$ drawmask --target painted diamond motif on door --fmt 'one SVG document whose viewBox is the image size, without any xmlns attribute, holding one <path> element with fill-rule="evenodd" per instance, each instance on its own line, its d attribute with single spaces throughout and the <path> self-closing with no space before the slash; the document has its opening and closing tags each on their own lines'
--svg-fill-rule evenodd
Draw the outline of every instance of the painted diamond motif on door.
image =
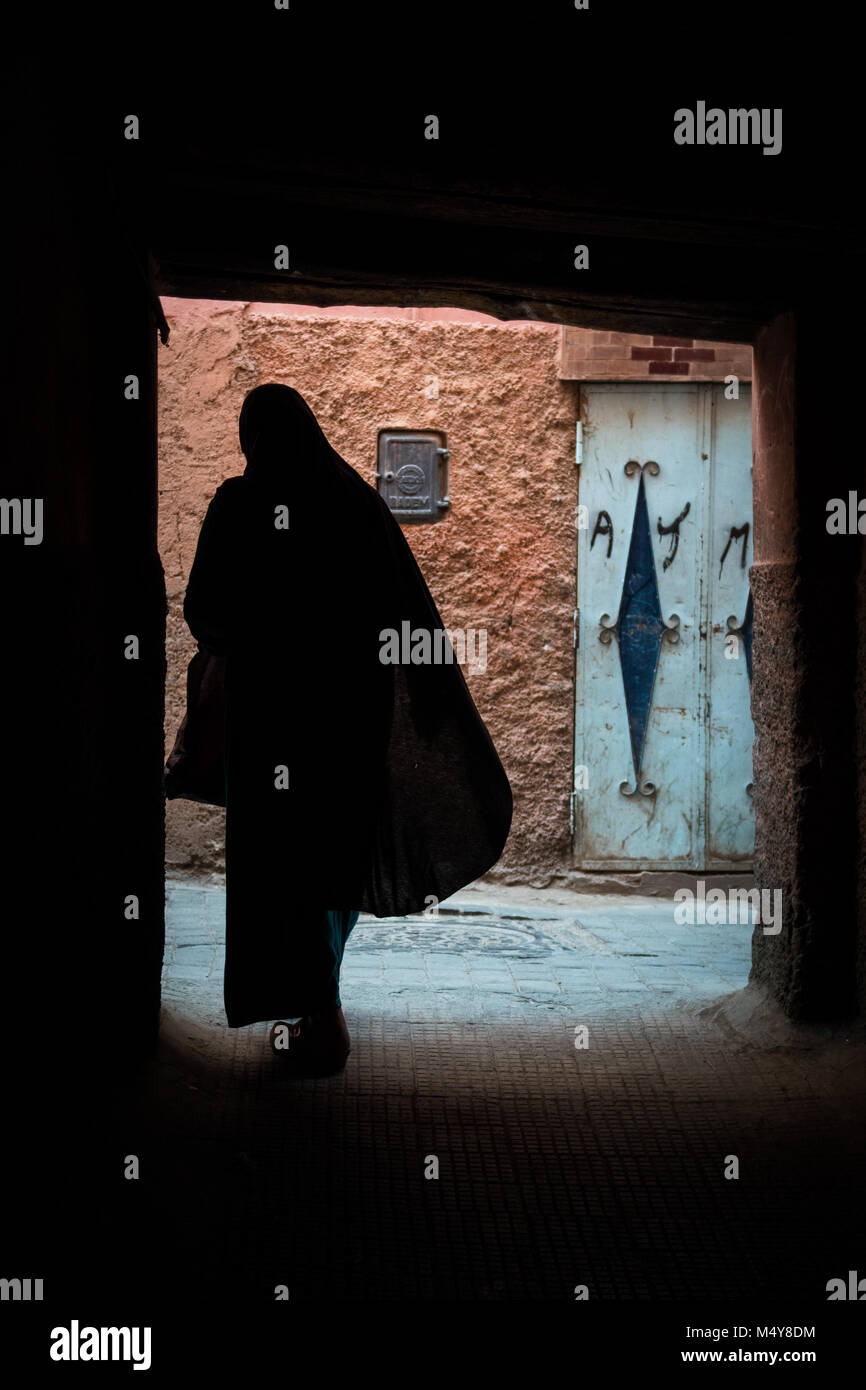
<svg viewBox="0 0 866 1390">
<path fill-rule="evenodd" d="M 649 523 L 644 478 L 641 474 L 616 631 L 633 758 L 636 786 L 640 785 L 645 738 L 665 626 L 662 617 Z"/>
</svg>

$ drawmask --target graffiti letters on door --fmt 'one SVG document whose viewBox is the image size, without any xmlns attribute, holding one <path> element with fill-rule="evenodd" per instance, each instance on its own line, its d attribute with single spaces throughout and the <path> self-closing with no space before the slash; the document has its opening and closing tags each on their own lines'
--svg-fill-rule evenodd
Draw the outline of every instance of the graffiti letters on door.
<svg viewBox="0 0 866 1390">
<path fill-rule="evenodd" d="M 749 693 L 751 674 L 752 609 L 748 580 L 752 539 L 750 398 L 748 386 L 740 385 L 738 399 L 726 399 L 723 385 L 599 385 L 582 387 L 583 459 L 579 471 L 579 501 L 588 510 L 588 524 L 578 531 L 578 645 L 574 807 L 576 861 L 584 868 L 747 868 L 754 841 Z"/>
</svg>

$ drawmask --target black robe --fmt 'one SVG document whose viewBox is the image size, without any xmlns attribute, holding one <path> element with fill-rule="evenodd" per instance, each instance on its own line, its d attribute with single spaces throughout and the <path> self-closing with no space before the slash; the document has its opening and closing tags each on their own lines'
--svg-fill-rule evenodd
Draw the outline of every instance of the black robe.
<svg viewBox="0 0 866 1390">
<path fill-rule="evenodd" d="M 226 657 L 226 817 L 227 937 L 225 999 L 230 1027 L 292 1013 L 293 934 L 304 933 L 304 910 L 343 907 L 386 917 L 418 912 L 476 879 L 499 859 L 510 828 L 513 801 L 507 778 L 457 663 L 389 665 L 379 660 L 386 630 L 441 630 L 442 621 L 402 531 L 380 495 L 333 451 L 302 398 L 288 388 L 268 386 L 251 394 L 281 407 L 263 430 L 246 440 L 247 470 L 219 486 L 203 522 L 183 609 L 199 644 Z"/>
</svg>

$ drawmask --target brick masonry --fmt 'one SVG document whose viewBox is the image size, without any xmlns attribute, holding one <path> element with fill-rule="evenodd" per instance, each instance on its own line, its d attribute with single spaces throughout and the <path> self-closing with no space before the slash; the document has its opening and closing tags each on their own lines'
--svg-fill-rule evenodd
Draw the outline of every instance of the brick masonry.
<svg viewBox="0 0 866 1390">
<path fill-rule="evenodd" d="M 644 380 L 667 377 L 695 381 L 721 381 L 731 374 L 743 381 L 751 381 L 752 355 L 750 346 L 723 342 L 710 342 L 660 335 L 652 337 L 608 331 L 565 327 L 561 332 L 558 372 L 560 380 L 583 381 L 606 380 Z"/>
</svg>

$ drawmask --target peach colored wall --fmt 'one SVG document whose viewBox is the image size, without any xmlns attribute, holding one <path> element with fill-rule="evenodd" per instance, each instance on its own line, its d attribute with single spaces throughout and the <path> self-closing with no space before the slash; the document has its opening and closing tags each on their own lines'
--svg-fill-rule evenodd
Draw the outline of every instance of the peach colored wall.
<svg viewBox="0 0 866 1390">
<path fill-rule="evenodd" d="M 160 543 L 169 599 L 166 733 L 170 745 L 184 710 L 186 665 L 195 648 L 182 616 L 183 597 L 203 513 L 218 484 L 245 466 L 237 440 L 237 417 L 245 392 L 265 380 L 295 385 L 309 401 L 332 444 L 360 474 L 373 483 L 378 432 L 389 427 L 444 430 L 450 450 L 450 511 L 442 522 L 403 528 L 448 627 L 487 629 L 487 673 L 466 672 L 475 700 L 501 755 L 516 794 L 513 829 L 498 871 L 510 881 L 542 884 L 572 868 L 568 802 L 572 777 L 574 702 L 572 632 L 576 566 L 574 433 L 579 379 L 721 379 L 730 372 L 750 379 L 750 348 L 657 339 L 521 321 L 508 323 L 461 309 L 333 308 L 166 299 L 164 305 L 172 336 L 159 355 Z M 167 866 L 171 872 L 210 874 L 223 871 L 223 814 L 177 801 L 167 807 Z"/>
<path fill-rule="evenodd" d="M 235 423 L 245 392 L 263 381 L 284 381 L 303 392 L 333 445 L 362 476 L 373 482 L 378 430 L 392 426 L 445 430 L 449 447 L 451 511 L 442 522 L 403 528 L 448 627 L 488 629 L 487 673 L 466 675 L 516 793 L 513 830 L 501 864 L 511 879 L 545 882 L 553 869 L 566 867 L 570 859 L 569 809 L 574 711 L 572 633 L 575 573 L 575 502 L 574 432 L 577 387 L 557 378 L 560 333 L 556 326 L 524 322 L 509 324 L 461 310 L 325 310 L 286 306 L 167 299 L 163 304 L 171 329 L 169 345 L 160 348 L 160 544 L 169 598 L 166 732 L 169 748 L 184 708 L 186 665 L 195 648 L 182 616 L 182 602 L 200 524 L 208 501 L 221 480 L 244 469 Z M 223 813 L 176 801 L 167 807 L 167 867 L 171 872 L 218 873 L 223 869 Z"/>
</svg>

